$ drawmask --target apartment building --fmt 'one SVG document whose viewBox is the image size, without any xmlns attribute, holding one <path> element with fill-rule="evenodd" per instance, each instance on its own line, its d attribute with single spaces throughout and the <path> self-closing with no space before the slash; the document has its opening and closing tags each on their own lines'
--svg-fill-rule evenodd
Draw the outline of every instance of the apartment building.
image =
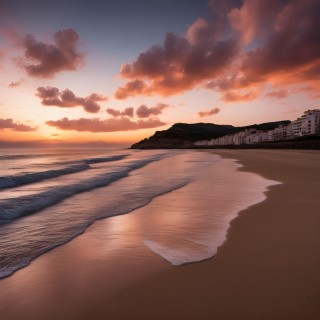
<svg viewBox="0 0 320 320">
<path fill-rule="evenodd" d="M 253 144 L 266 142 L 279 141 L 283 141 L 293 139 L 299 137 L 320 134 L 320 109 L 306 110 L 301 117 L 292 122 L 288 125 L 281 125 L 273 130 L 265 131 L 261 131 L 254 129 L 247 129 L 243 131 L 233 134 L 228 135 L 215 139 L 199 141 L 195 142 L 194 145 L 199 146 L 232 145 Z"/>
<path fill-rule="evenodd" d="M 302 136 L 306 135 L 319 134 L 320 132 L 320 109 L 316 109 L 312 110 L 309 110 L 305 111 L 303 115 L 295 121 L 292 122 L 293 128 L 295 128 L 294 135 Z"/>
</svg>

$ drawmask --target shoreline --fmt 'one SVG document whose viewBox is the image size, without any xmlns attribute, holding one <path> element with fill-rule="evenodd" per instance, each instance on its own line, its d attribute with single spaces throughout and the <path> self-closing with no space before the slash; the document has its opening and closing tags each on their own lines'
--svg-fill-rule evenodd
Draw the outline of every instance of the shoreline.
<svg viewBox="0 0 320 320">
<path fill-rule="evenodd" d="M 314 320 L 320 318 L 320 307 L 317 300 L 320 295 L 320 281 L 318 275 L 320 260 L 318 250 L 320 243 L 320 236 L 316 227 L 320 222 L 318 213 L 319 203 L 318 194 L 320 167 L 320 153 L 311 151 L 229 150 L 215 150 L 214 153 L 227 158 L 237 159 L 242 166 L 239 170 L 257 173 L 268 179 L 283 182 L 279 185 L 272 186 L 268 192 L 266 200 L 243 211 L 231 223 L 226 242 L 219 248 L 217 253 L 212 259 L 165 270 L 138 284 L 128 287 L 126 291 L 106 301 L 106 307 L 94 309 L 90 314 L 95 319 L 102 319 L 106 316 L 110 316 L 114 319 L 140 319 L 144 317 L 150 319 L 227 319 L 248 320 L 252 319 L 289 320 Z"/>
<path fill-rule="evenodd" d="M 104 260 L 90 261 L 90 246 L 95 247 L 97 243 L 93 240 L 106 225 L 103 220 L 90 228 L 83 236 L 36 259 L 32 264 L 0 282 L 0 311 L 4 320 L 29 319 L 109 319 L 186 319 L 253 320 L 259 319 L 282 320 L 314 320 L 320 318 L 320 309 L 317 299 L 320 295 L 320 280 L 318 276 L 320 261 L 318 252 L 320 237 L 317 227 L 320 222 L 319 211 L 320 151 L 239 150 L 211 150 L 224 158 L 236 159 L 241 166 L 238 170 L 256 173 L 267 179 L 282 182 L 268 188 L 267 199 L 240 212 L 230 225 L 226 240 L 212 259 L 174 267 L 157 255 L 142 248 L 136 255 L 147 257 L 145 265 L 135 263 L 133 254 L 124 257 L 120 254 L 112 264 L 105 264 L 110 270 L 105 269 Z M 16 291 L 15 300 L 7 298 L 6 293 Z M 92 262 L 96 268 L 95 275 L 88 274 Z M 69 258 L 75 249 L 79 251 L 74 260 Z M 45 274 L 46 283 L 39 285 L 39 279 Z"/>
</svg>

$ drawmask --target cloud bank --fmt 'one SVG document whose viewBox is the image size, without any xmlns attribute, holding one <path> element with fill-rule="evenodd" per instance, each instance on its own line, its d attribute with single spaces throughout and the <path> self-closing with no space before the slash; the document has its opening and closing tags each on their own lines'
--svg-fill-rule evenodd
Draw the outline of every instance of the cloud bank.
<svg viewBox="0 0 320 320">
<path fill-rule="evenodd" d="M 55 87 L 38 87 L 36 94 L 41 100 L 42 105 L 49 106 L 56 106 L 64 108 L 70 108 L 80 106 L 82 106 L 85 111 L 91 113 L 96 113 L 100 111 L 101 107 L 97 102 L 106 101 L 107 97 L 93 92 L 90 96 L 84 98 L 76 96 L 71 90 L 67 89 L 61 91 Z"/>
<path fill-rule="evenodd" d="M 46 124 L 50 126 L 58 128 L 62 130 L 67 130 L 93 132 L 109 132 L 126 131 L 130 131 L 142 129 L 154 128 L 166 125 L 167 124 L 155 118 L 151 118 L 146 120 L 141 120 L 133 121 L 127 117 L 113 118 L 102 120 L 97 118 L 93 119 L 81 118 L 76 120 L 72 120 L 65 117 L 63 119 L 55 121 L 47 121 Z"/>
</svg>

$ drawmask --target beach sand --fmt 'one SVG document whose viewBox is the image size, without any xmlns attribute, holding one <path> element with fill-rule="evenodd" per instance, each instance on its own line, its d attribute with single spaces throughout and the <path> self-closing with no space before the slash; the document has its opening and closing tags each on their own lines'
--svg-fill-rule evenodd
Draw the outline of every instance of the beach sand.
<svg viewBox="0 0 320 320">
<path fill-rule="evenodd" d="M 232 223 L 228 233 L 228 239 L 213 258 L 197 263 L 174 267 L 149 250 L 133 248 L 127 248 L 128 256 L 123 257 L 121 252 L 106 264 L 101 253 L 101 260 L 95 255 L 90 259 L 91 249 L 100 247 L 104 240 L 93 237 L 96 231 L 107 226 L 102 220 L 88 229 L 86 233 L 67 244 L 40 257 L 28 267 L 19 271 L 11 277 L 0 281 L 0 319 L 151 319 L 186 319 L 249 320 L 254 319 L 287 320 L 320 320 L 320 231 L 320 151 L 264 150 L 215 150 L 211 152 L 227 158 L 238 159 L 243 166 L 240 170 L 257 173 L 269 179 L 283 182 L 270 188 L 266 200 L 243 211 Z M 143 256 L 144 265 L 138 264 L 139 256 Z"/>
</svg>

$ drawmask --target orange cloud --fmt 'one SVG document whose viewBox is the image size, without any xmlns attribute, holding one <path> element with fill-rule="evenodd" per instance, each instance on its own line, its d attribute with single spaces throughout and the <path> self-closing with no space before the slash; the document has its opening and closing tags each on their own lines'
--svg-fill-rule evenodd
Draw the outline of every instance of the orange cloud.
<svg viewBox="0 0 320 320">
<path fill-rule="evenodd" d="M 13 119 L 0 119 L 0 131 L 6 129 L 13 130 L 11 131 L 25 132 L 36 131 L 37 129 L 36 127 L 32 127 L 18 122 L 13 122 Z"/>
<path fill-rule="evenodd" d="M 202 111 L 198 112 L 199 117 L 205 117 L 209 116 L 214 115 L 220 112 L 220 109 L 219 108 L 215 108 L 207 111 Z"/>
<path fill-rule="evenodd" d="M 62 91 L 55 87 L 39 87 L 36 94 L 41 100 L 42 105 L 49 106 L 56 106 L 66 108 L 82 106 L 86 112 L 92 113 L 96 113 L 100 111 L 101 107 L 97 102 L 106 101 L 108 97 L 95 93 L 94 93 L 89 96 L 84 98 L 78 97 L 70 90 L 66 89 Z"/>
<path fill-rule="evenodd" d="M 22 41 L 22 46 L 24 50 L 24 58 L 20 61 L 29 76 L 43 78 L 51 78 L 60 72 L 67 71 L 73 71 L 84 65 L 84 54 L 78 51 L 77 47 L 79 42 L 79 36 L 77 32 L 71 28 L 69 29 L 61 30 L 53 34 L 54 44 L 45 43 L 37 40 L 31 35 L 25 36 Z"/>
<path fill-rule="evenodd" d="M 93 119 L 81 118 L 76 120 L 72 120 L 65 117 L 63 119 L 55 121 L 51 120 L 46 122 L 47 125 L 58 128 L 62 130 L 87 131 L 85 132 L 106 132 L 129 131 L 143 129 L 161 127 L 167 124 L 156 118 L 152 118 L 144 120 L 133 121 L 127 117 L 113 118 L 102 120 L 97 118 Z"/>
</svg>

